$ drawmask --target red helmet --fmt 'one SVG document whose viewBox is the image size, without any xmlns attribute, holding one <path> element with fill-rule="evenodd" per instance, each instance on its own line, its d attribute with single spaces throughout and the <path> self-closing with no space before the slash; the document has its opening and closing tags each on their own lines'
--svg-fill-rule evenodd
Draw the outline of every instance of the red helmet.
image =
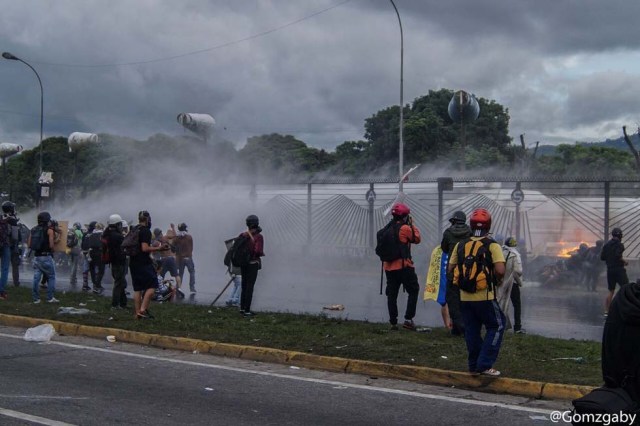
<svg viewBox="0 0 640 426">
<path fill-rule="evenodd" d="M 473 211 L 470 217 L 470 226 L 472 230 L 476 230 L 487 231 L 491 228 L 491 214 L 487 210 L 482 208 L 478 208 Z"/>
<path fill-rule="evenodd" d="M 392 209 L 391 212 L 393 216 L 397 216 L 402 217 L 406 216 L 410 214 L 410 208 L 406 205 L 402 203 L 398 203 L 394 204 Z"/>
</svg>

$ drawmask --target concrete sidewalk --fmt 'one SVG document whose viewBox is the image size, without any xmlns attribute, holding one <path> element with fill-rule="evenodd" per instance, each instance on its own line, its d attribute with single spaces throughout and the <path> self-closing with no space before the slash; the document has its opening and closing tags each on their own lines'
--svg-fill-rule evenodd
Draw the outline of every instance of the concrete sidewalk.
<svg viewBox="0 0 640 426">
<path fill-rule="evenodd" d="M 59 334 L 90 337 L 104 339 L 109 335 L 114 335 L 117 341 L 192 352 L 207 353 L 219 356 L 232 357 L 265 362 L 292 365 L 306 368 L 412 381 L 428 384 L 470 389 L 495 393 L 502 393 L 536 398 L 570 400 L 581 397 L 591 391 L 593 387 L 552 383 L 537 382 L 503 377 L 473 376 L 468 373 L 415 366 L 389 364 L 385 363 L 315 355 L 300 352 L 260 347 L 230 344 L 186 338 L 165 336 L 111 328 L 87 326 L 59 321 L 0 314 L 0 324 L 16 327 L 31 327 L 47 323 L 52 324 Z"/>
</svg>

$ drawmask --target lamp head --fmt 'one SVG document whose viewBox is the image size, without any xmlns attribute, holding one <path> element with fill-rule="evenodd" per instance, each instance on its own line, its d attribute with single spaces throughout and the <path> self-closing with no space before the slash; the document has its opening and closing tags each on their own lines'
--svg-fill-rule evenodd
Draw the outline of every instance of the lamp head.
<svg viewBox="0 0 640 426">
<path fill-rule="evenodd" d="M 8 52 L 3 52 L 2 55 L 3 58 L 10 60 L 18 60 L 18 58 L 12 54 Z"/>
</svg>

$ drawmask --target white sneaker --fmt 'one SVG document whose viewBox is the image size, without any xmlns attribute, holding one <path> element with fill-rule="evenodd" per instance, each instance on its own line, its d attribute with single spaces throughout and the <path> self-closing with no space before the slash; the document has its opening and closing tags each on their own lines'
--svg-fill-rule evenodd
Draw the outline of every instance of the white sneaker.
<svg viewBox="0 0 640 426">
<path fill-rule="evenodd" d="M 41 302 L 41 300 L 39 299 L 37 300 L 36 300 L 32 303 L 36 304 L 40 304 Z"/>
<path fill-rule="evenodd" d="M 46 302 L 51 303 L 59 303 L 59 300 L 54 297 L 50 299 Z"/>
<path fill-rule="evenodd" d="M 493 376 L 495 377 L 500 376 L 501 372 L 492 368 L 491 368 L 486 370 L 481 373 L 482 375 Z"/>
</svg>

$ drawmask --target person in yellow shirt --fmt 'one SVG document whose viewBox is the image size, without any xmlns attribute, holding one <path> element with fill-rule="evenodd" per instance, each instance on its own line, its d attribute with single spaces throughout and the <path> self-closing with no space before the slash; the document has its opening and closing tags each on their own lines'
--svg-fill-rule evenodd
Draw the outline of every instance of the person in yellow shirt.
<svg viewBox="0 0 640 426">
<path fill-rule="evenodd" d="M 408 297 L 404 319 L 403 328 L 414 331 L 416 327 L 413 321 L 416 312 L 416 308 L 419 291 L 419 286 L 415 269 L 411 256 L 411 244 L 419 244 L 421 240 L 420 231 L 413 223 L 408 206 L 402 203 L 396 203 L 393 207 L 391 212 L 393 217 L 391 222 L 387 226 L 393 234 L 392 245 L 390 252 L 396 254 L 383 263 L 383 267 L 387 279 L 386 292 L 388 309 L 392 330 L 398 330 L 397 321 L 398 314 L 397 299 L 401 284 L 407 293 Z"/>
<path fill-rule="evenodd" d="M 453 273 L 453 284 L 460 286 L 460 306 L 465 328 L 464 334 L 468 352 L 468 368 L 471 373 L 493 376 L 499 376 L 500 372 L 492 367 L 497 359 L 504 333 L 506 319 L 496 300 L 496 286 L 500 284 L 505 271 L 505 260 L 500 245 L 488 236 L 491 225 L 491 215 L 487 210 L 480 208 L 473 211 L 470 217 L 471 237 L 456 244 L 449 262 L 448 270 Z M 487 330 L 483 339 L 481 332 L 482 325 Z"/>
</svg>

